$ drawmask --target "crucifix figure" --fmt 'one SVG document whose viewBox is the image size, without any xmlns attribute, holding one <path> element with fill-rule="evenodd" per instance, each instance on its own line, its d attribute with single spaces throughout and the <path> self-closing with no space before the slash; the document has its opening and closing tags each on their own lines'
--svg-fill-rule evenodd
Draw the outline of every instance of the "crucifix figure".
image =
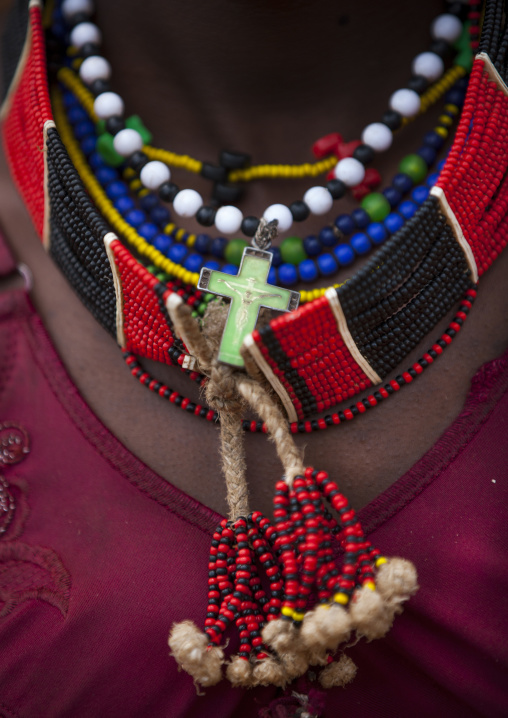
<svg viewBox="0 0 508 718">
<path fill-rule="evenodd" d="M 267 279 L 272 259 L 272 253 L 248 246 L 244 251 L 238 274 L 234 276 L 206 268 L 202 268 L 198 286 L 200 290 L 219 295 L 230 299 L 230 307 L 219 351 L 219 361 L 239 367 L 244 367 L 244 362 L 240 354 L 240 348 L 246 336 L 252 332 L 255 328 L 260 308 L 264 307 L 282 311 L 291 311 L 297 308 L 299 301 L 299 293 L 267 284 Z"/>
</svg>

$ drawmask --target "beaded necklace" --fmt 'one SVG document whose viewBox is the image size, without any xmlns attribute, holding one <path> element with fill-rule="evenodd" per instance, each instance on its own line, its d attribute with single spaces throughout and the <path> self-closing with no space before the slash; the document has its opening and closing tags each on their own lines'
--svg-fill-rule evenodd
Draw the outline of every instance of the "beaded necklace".
<svg viewBox="0 0 508 718">
<path fill-rule="evenodd" d="M 173 627 L 169 643 L 176 660 L 204 687 L 220 681 L 225 657 L 221 644 L 226 627 L 234 622 L 241 638 L 239 653 L 227 662 L 226 673 L 233 685 L 285 684 L 313 665 L 323 667 L 319 677 L 323 686 L 344 685 L 354 674 L 350 659 L 338 649 L 353 632 L 370 640 L 385 635 L 401 605 L 417 589 L 415 568 L 401 559 L 385 559 L 367 540 L 352 508 L 328 474 L 304 467 L 290 436 L 306 418 L 381 382 L 465 293 L 460 310 L 441 339 L 406 372 L 342 413 L 346 421 L 408 384 L 440 355 L 462 326 L 476 292 L 471 286 L 508 243 L 508 90 L 505 83 L 508 42 L 502 3 L 492 0 L 486 4 L 484 29 L 454 143 L 433 190 L 417 211 L 351 280 L 291 314 L 280 317 L 248 335 L 242 351 L 248 373 L 235 372 L 216 361 L 212 348 L 219 335 L 224 313 L 220 305 L 211 301 L 206 314 L 204 335 L 192 318 L 189 308 L 203 298 L 180 268 L 161 263 L 169 275 L 176 269 L 170 288 L 153 276 L 110 230 L 119 229 L 138 254 L 154 262 L 159 256 L 120 216 L 113 216 L 99 194 L 95 208 L 66 152 L 53 121 L 46 80 L 41 9 L 32 2 L 26 50 L 3 109 L 3 132 L 12 171 L 46 247 L 90 310 L 128 353 L 179 365 L 195 378 L 194 365 L 204 372 L 211 411 L 219 411 L 223 449 L 228 440 L 232 459 L 238 448 L 240 397 L 265 419 L 261 426 L 273 439 L 284 469 L 284 479 L 275 485 L 274 522 L 248 508 L 241 491 L 241 470 L 225 466 L 226 481 L 234 504 L 230 520 L 223 519 L 213 536 L 209 565 L 209 599 L 204 632 L 186 621 Z M 265 387 L 270 381 L 290 419 L 292 415 L 301 422 L 286 428 L 281 409 Z M 39 147 L 43 142 L 44 156 L 20 151 L 20 146 Z M 88 0 L 65 0 L 77 13 Z M 334 545 L 342 550 L 342 566 L 336 564 Z M 333 424 L 343 422 L 340 412 L 329 417 Z M 309 609 L 310 594 L 318 599 L 317 607 Z M 471 15 L 479 14 L 479 5 L 471 3 Z"/>
</svg>

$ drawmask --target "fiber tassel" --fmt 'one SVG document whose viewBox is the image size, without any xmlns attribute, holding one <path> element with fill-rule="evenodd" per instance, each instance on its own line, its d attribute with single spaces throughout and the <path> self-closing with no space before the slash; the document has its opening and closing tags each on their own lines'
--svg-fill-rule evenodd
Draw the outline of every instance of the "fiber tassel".
<svg viewBox="0 0 508 718">
<path fill-rule="evenodd" d="M 343 687 L 349 683 L 355 678 L 357 671 L 357 667 L 350 657 L 343 654 L 338 661 L 331 661 L 328 666 L 321 671 L 319 678 L 320 683 L 322 687 L 328 689 L 334 687 Z"/>
<path fill-rule="evenodd" d="M 180 666 L 191 675 L 196 683 L 204 687 L 215 685 L 222 679 L 222 673 L 221 668 L 224 661 L 224 656 L 221 648 L 211 646 L 207 635 L 201 631 L 192 621 L 184 621 L 173 626 L 168 642 L 173 655 Z"/>
</svg>

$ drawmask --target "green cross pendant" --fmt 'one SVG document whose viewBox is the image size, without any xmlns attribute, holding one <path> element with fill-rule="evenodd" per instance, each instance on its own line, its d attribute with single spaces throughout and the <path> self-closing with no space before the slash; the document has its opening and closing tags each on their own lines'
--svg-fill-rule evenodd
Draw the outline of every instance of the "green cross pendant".
<svg viewBox="0 0 508 718">
<path fill-rule="evenodd" d="M 240 351 L 244 338 L 255 329 L 260 308 L 264 307 L 282 311 L 292 311 L 298 308 L 300 293 L 284 289 L 266 283 L 272 260 L 272 253 L 248 246 L 244 250 L 239 270 L 236 277 L 219 271 L 202 268 L 197 289 L 231 299 L 227 320 L 219 350 L 219 361 L 239 367 L 245 366 Z"/>
</svg>

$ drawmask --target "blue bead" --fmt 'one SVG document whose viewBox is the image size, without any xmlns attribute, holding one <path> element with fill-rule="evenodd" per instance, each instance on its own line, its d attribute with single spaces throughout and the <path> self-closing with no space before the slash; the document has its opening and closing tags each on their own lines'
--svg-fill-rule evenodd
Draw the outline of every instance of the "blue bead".
<svg viewBox="0 0 508 718">
<path fill-rule="evenodd" d="M 148 212 L 158 205 L 158 199 L 156 195 L 152 193 L 147 193 L 144 197 L 140 198 L 140 206 L 144 211 Z"/>
<path fill-rule="evenodd" d="M 76 124 L 85 121 L 89 120 L 88 116 L 85 110 L 78 104 L 76 104 L 69 109 L 67 116 L 68 121 L 72 124 Z"/>
<path fill-rule="evenodd" d="M 212 270 L 220 270 L 220 264 L 218 261 L 214 260 L 207 260 L 204 265 L 206 267 Z"/>
<path fill-rule="evenodd" d="M 57 22 L 53 20 L 51 24 L 51 32 L 56 37 L 63 40 L 67 34 L 67 30 L 66 25 L 62 22 Z"/>
<path fill-rule="evenodd" d="M 113 203 L 115 208 L 123 215 L 131 210 L 135 208 L 135 204 L 132 198 L 128 196 L 123 196 L 116 199 Z"/>
<path fill-rule="evenodd" d="M 350 239 L 350 244 L 356 253 L 360 255 L 366 254 L 371 248 L 371 243 L 368 236 L 364 233 L 355 233 Z"/>
<path fill-rule="evenodd" d="M 429 146 L 436 150 L 441 149 L 445 141 L 443 137 L 434 131 L 430 131 L 425 134 L 423 140 L 425 145 Z"/>
<path fill-rule="evenodd" d="M 234 276 L 236 276 L 237 273 L 239 268 L 235 265 L 231 264 L 225 264 L 222 268 L 222 272 Z"/>
<path fill-rule="evenodd" d="M 437 181 L 439 177 L 439 172 L 437 172 L 430 174 L 427 178 L 426 183 L 428 187 L 433 187 Z"/>
<path fill-rule="evenodd" d="M 367 234 L 374 244 L 380 244 L 384 242 L 388 235 L 386 230 L 383 224 L 378 222 L 372 222 L 367 229 Z"/>
<path fill-rule="evenodd" d="M 350 214 L 355 223 L 357 228 L 362 229 L 366 228 L 370 224 L 371 220 L 370 217 L 366 211 L 360 208 L 355 210 Z"/>
<path fill-rule="evenodd" d="M 400 204 L 398 208 L 398 212 L 406 219 L 410 219 L 415 213 L 418 208 L 417 204 L 410 200 L 406 200 Z"/>
<path fill-rule="evenodd" d="M 175 263 L 179 264 L 183 261 L 187 254 L 187 249 L 184 244 L 176 243 L 170 247 L 168 254 L 169 259 Z"/>
<path fill-rule="evenodd" d="M 332 247 L 336 245 L 338 241 L 338 239 L 331 227 L 323 227 L 319 233 L 318 238 L 322 245 L 328 247 Z"/>
<path fill-rule="evenodd" d="M 355 224 L 352 218 L 348 214 L 344 214 L 338 216 L 335 221 L 336 226 L 343 234 L 348 235 L 352 233 L 355 229 Z"/>
<path fill-rule="evenodd" d="M 158 234 L 153 241 L 153 246 L 159 251 L 166 256 L 169 249 L 172 245 L 173 241 L 168 235 L 164 234 Z"/>
<path fill-rule="evenodd" d="M 385 197 L 389 203 L 392 209 L 398 205 L 402 198 L 401 194 L 398 190 L 393 187 L 388 187 L 381 192 Z"/>
<path fill-rule="evenodd" d="M 413 182 L 409 176 L 403 173 L 399 173 L 393 178 L 392 183 L 393 187 L 397 190 L 403 194 L 405 194 L 410 191 L 413 186 Z"/>
<path fill-rule="evenodd" d="M 96 139 L 95 135 L 89 135 L 81 140 L 81 149 L 84 155 L 87 157 L 95 151 L 96 145 Z"/>
<path fill-rule="evenodd" d="M 90 156 L 88 160 L 90 165 L 92 169 L 96 170 L 102 167 L 107 165 L 99 153 L 95 151 Z"/>
<path fill-rule="evenodd" d="M 279 282 L 277 274 L 277 270 L 272 266 L 269 271 L 267 279 L 267 283 L 273 285 L 277 286 Z"/>
<path fill-rule="evenodd" d="M 321 244 L 315 235 L 310 235 L 305 237 L 303 241 L 303 246 L 306 253 L 310 257 L 319 255 L 321 251 Z"/>
<path fill-rule="evenodd" d="M 219 258 L 223 258 L 225 249 L 227 245 L 227 240 L 223 237 L 215 237 L 212 241 L 211 250 L 211 254 Z"/>
<path fill-rule="evenodd" d="M 106 193 L 107 197 L 113 200 L 128 194 L 128 188 L 125 183 L 119 180 L 115 180 L 106 185 Z"/>
<path fill-rule="evenodd" d="M 429 167 L 435 162 L 437 154 L 436 150 L 429 146 L 424 145 L 417 151 L 417 155 L 418 155 L 424 160 L 428 167 Z"/>
<path fill-rule="evenodd" d="M 426 200 L 429 195 L 429 190 L 426 186 L 420 185 L 422 186 L 415 187 L 411 193 L 412 199 L 419 204 L 422 204 Z"/>
<path fill-rule="evenodd" d="M 448 104 L 453 104 L 460 108 L 464 102 L 465 96 L 465 92 L 461 89 L 454 87 L 445 94 L 445 102 Z"/>
<path fill-rule="evenodd" d="M 137 230 L 140 235 L 149 241 L 153 239 L 159 232 L 159 227 L 153 223 L 149 222 L 145 222 L 138 226 Z"/>
<path fill-rule="evenodd" d="M 349 244 L 340 244 L 333 250 L 336 258 L 341 266 L 348 266 L 353 263 L 355 258 L 355 254 L 353 250 Z"/>
<path fill-rule="evenodd" d="M 401 216 L 395 213 L 391 213 L 384 219 L 384 224 L 389 233 L 393 234 L 399 230 L 403 226 L 404 222 Z"/>
<path fill-rule="evenodd" d="M 75 95 L 71 92 L 69 90 L 65 90 L 63 94 L 63 98 L 62 96 L 64 106 L 67 110 L 79 104 L 77 99 Z"/>
<path fill-rule="evenodd" d="M 191 253 L 186 259 L 184 263 L 184 268 L 191 272 L 199 272 L 201 268 L 203 263 L 203 259 L 200 255 L 196 253 Z"/>
<path fill-rule="evenodd" d="M 118 179 L 118 174 L 114 168 L 108 166 L 104 166 L 99 169 L 96 174 L 96 178 L 102 185 L 106 185 Z"/>
<path fill-rule="evenodd" d="M 318 275 L 318 271 L 314 261 L 311 259 L 305 259 L 299 263 L 298 268 L 299 275 L 302 281 L 312 281 L 316 279 Z"/>
<path fill-rule="evenodd" d="M 268 251 L 272 254 L 272 266 L 275 267 L 279 267 L 282 263 L 282 256 L 279 248 L 277 247 L 270 247 Z"/>
<path fill-rule="evenodd" d="M 95 128 L 93 123 L 88 120 L 84 120 L 75 125 L 74 130 L 74 134 L 77 140 L 80 140 L 88 136 L 93 135 L 94 137 Z"/>
<path fill-rule="evenodd" d="M 134 209 L 130 211 L 125 215 L 126 221 L 134 227 L 137 227 L 146 221 L 146 214 L 142 210 L 138 209 Z"/>
<path fill-rule="evenodd" d="M 324 253 L 316 259 L 320 273 L 324 276 L 328 276 L 334 274 L 338 268 L 336 260 L 332 254 Z"/>
<path fill-rule="evenodd" d="M 278 269 L 279 280 L 283 285 L 290 286 L 294 284 L 298 281 L 298 275 L 296 267 L 294 265 L 287 263 L 282 263 Z"/>
<path fill-rule="evenodd" d="M 196 236 L 196 240 L 194 245 L 194 249 L 201 254 L 205 254 L 209 252 L 210 242 L 210 238 L 208 234 L 201 233 Z"/>
<path fill-rule="evenodd" d="M 165 226 L 169 222 L 170 218 L 170 213 L 166 207 L 162 206 L 155 206 L 150 212 L 150 217 L 152 221 L 161 226 Z"/>
<path fill-rule="evenodd" d="M 440 173 L 441 172 L 446 162 L 446 158 L 444 159 L 442 159 L 437 165 L 437 169 Z"/>
</svg>

